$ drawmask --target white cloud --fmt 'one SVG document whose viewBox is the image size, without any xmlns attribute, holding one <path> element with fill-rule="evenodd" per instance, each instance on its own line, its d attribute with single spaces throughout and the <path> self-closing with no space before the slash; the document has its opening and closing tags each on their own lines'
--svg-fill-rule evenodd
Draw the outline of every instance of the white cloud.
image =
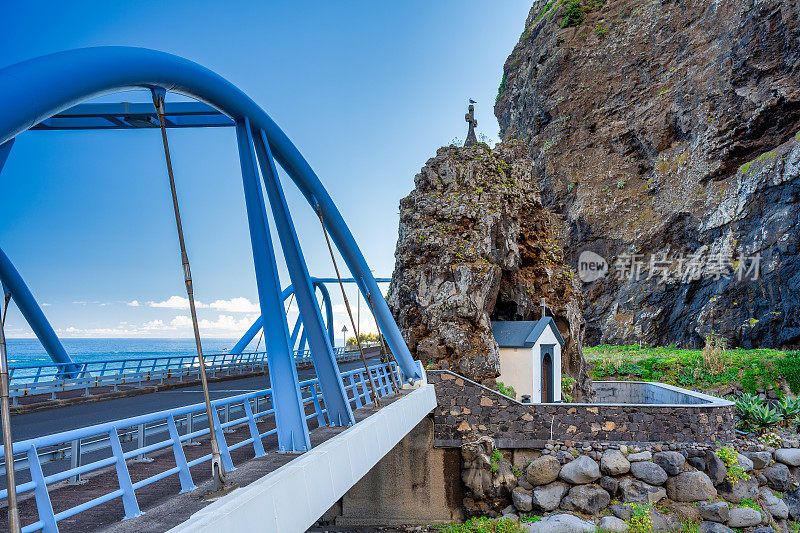
<svg viewBox="0 0 800 533">
<path fill-rule="evenodd" d="M 138 307 L 141 305 L 139 301 L 137 300 L 133 300 L 129 302 L 127 302 L 128 307 L 129 306 L 132 307 Z"/>
<path fill-rule="evenodd" d="M 148 302 L 148 306 L 155 308 L 182 309 L 189 309 L 189 302 L 188 298 L 177 296 L 170 296 L 167 300 L 160 302 Z M 195 301 L 195 308 L 207 308 L 208 306 L 199 301 Z"/>
<path fill-rule="evenodd" d="M 260 312 L 260 308 L 258 304 L 252 302 L 248 299 L 244 297 L 235 297 L 228 300 L 217 300 L 208 305 L 211 308 L 221 311 L 241 313 L 251 313 Z"/>
<path fill-rule="evenodd" d="M 226 312 L 239 313 L 252 313 L 261 311 L 258 304 L 251 302 L 248 298 L 242 297 L 234 297 L 226 300 L 220 299 L 208 304 L 195 300 L 195 306 L 199 309 L 208 308 Z M 158 302 L 150 301 L 147 305 L 153 308 L 182 309 L 189 309 L 189 302 L 188 298 L 177 296 L 171 296 L 166 300 Z M 127 305 L 138 306 L 138 301 L 134 300 L 136 305 L 132 302 Z"/>
<path fill-rule="evenodd" d="M 178 315 L 167 321 L 159 319 L 149 321 L 136 325 L 125 322 L 121 322 L 115 327 L 81 328 L 73 326 L 56 329 L 58 335 L 64 337 L 171 337 L 191 337 L 193 333 L 191 318 L 186 315 Z M 252 314 L 245 315 L 238 319 L 231 315 L 220 314 L 214 319 L 204 318 L 198 321 L 202 336 L 237 337 L 246 331 L 258 315 Z M 29 333 L 24 332 L 25 337 Z"/>
</svg>

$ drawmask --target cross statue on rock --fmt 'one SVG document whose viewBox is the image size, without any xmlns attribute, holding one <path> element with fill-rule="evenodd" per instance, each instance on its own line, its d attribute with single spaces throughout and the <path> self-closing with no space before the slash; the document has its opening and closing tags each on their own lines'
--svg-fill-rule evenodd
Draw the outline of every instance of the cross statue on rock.
<svg viewBox="0 0 800 533">
<path fill-rule="evenodd" d="M 474 117 L 474 103 L 478 103 L 470 99 L 470 103 L 468 108 L 468 112 L 465 116 L 465 121 L 469 124 L 469 128 L 467 136 L 463 147 L 468 147 L 477 144 L 477 140 L 475 132 L 475 128 L 477 125 L 477 121 Z"/>
</svg>

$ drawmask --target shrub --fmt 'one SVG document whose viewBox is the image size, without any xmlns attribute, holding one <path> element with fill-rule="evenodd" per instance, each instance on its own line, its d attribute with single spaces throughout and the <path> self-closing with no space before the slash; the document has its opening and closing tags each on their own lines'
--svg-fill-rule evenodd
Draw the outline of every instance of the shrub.
<svg viewBox="0 0 800 533">
<path fill-rule="evenodd" d="M 495 449 L 492 453 L 490 459 L 490 464 L 489 473 L 493 474 L 497 473 L 499 469 L 499 464 L 504 458 L 502 454 L 499 450 Z"/>
<path fill-rule="evenodd" d="M 517 398 L 516 397 L 516 393 L 513 387 L 504 385 L 502 382 L 498 381 L 496 382 L 498 389 L 498 391 L 502 394 L 513 399 Z"/>
<path fill-rule="evenodd" d="M 562 387 L 562 401 L 566 403 L 573 403 L 571 392 L 576 384 L 577 380 L 569 375 L 563 374 L 561 379 Z"/>
<path fill-rule="evenodd" d="M 734 400 L 735 406 L 735 411 L 738 418 L 741 429 L 748 430 L 752 429 L 755 425 L 756 409 L 764 405 L 764 402 L 756 395 L 748 393 L 743 393 Z"/>
<path fill-rule="evenodd" d="M 784 397 L 779 400 L 777 404 L 777 408 L 784 422 L 787 423 L 793 422 L 800 414 L 800 398 L 794 398 Z"/>
<path fill-rule="evenodd" d="M 706 338 L 706 343 L 701 354 L 704 369 L 714 376 L 722 374 L 725 369 L 726 357 L 725 357 L 727 348 L 725 339 L 712 331 Z"/>
<path fill-rule="evenodd" d="M 643 504 L 628 504 L 631 508 L 632 512 L 631 516 L 626 523 L 627 524 L 629 533 L 650 533 L 652 530 L 651 506 Z"/>
<path fill-rule="evenodd" d="M 582 23 L 584 15 L 582 6 L 580 0 L 570 0 L 567 5 L 564 15 L 564 19 L 561 27 L 577 26 Z"/>
<path fill-rule="evenodd" d="M 778 448 L 782 446 L 782 440 L 780 436 L 775 433 L 772 432 L 763 434 L 761 437 L 762 442 L 767 446 L 775 448 Z"/>
<path fill-rule="evenodd" d="M 734 486 L 739 480 L 748 480 L 750 477 L 739 464 L 738 459 L 738 454 L 732 447 L 724 446 L 719 449 L 715 452 L 725 465 L 727 469 L 726 479 Z"/>
<path fill-rule="evenodd" d="M 778 410 L 774 409 L 767 405 L 762 405 L 754 408 L 753 417 L 755 426 L 763 432 L 764 432 L 771 427 L 783 421 L 783 418 Z"/>
</svg>

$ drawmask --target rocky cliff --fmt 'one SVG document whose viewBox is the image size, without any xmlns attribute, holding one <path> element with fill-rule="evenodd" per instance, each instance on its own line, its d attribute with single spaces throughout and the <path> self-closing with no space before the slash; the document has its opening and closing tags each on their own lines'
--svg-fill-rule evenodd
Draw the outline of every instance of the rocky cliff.
<svg viewBox="0 0 800 533">
<path fill-rule="evenodd" d="M 580 295 L 578 282 L 570 268 L 565 266 L 557 232 L 560 225 L 543 207 L 537 187 L 533 181 L 534 162 L 528 155 L 528 146 L 521 143 L 506 143 L 491 150 L 485 143 L 466 148 L 452 146 L 439 149 L 415 178 L 415 188 L 400 204 L 400 228 L 396 254 L 396 264 L 388 296 L 388 301 L 412 353 L 432 368 L 452 370 L 471 379 L 491 384 L 499 372 L 499 354 L 491 330 L 490 319 L 531 320 L 541 318 L 540 299 L 544 297 L 565 340 L 562 356 L 562 370 L 578 381 L 572 395 L 581 399 L 589 392 L 589 382 L 581 350 L 584 322 L 578 304 Z"/>
<path fill-rule="evenodd" d="M 495 108 L 503 139 L 525 142 L 534 163 L 534 181 L 541 187 L 544 205 L 560 217 L 567 261 L 577 267 L 581 252 L 591 250 L 608 261 L 608 275 L 582 285 L 586 299 L 587 341 L 594 343 L 644 343 L 698 346 L 713 329 L 735 346 L 787 347 L 800 345 L 800 264 L 797 259 L 800 210 L 800 149 L 795 135 L 800 127 L 800 4 L 794 0 L 698 1 L 540 0 L 534 3 L 519 41 L 506 62 Z"/>
</svg>

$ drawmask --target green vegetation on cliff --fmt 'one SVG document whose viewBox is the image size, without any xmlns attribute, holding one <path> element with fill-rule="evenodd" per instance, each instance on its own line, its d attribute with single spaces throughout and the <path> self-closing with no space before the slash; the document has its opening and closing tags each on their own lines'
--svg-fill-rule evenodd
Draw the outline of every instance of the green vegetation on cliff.
<svg viewBox="0 0 800 533">
<path fill-rule="evenodd" d="M 713 388 L 739 382 L 745 392 L 756 393 L 760 387 L 772 386 L 780 391 L 779 380 L 785 380 L 795 394 L 800 393 L 800 353 L 766 349 L 714 349 L 713 342 L 703 350 L 681 349 L 672 347 L 620 346 L 605 345 L 583 349 L 593 377 L 597 380 L 619 378 L 663 382 L 684 387 Z"/>
</svg>

